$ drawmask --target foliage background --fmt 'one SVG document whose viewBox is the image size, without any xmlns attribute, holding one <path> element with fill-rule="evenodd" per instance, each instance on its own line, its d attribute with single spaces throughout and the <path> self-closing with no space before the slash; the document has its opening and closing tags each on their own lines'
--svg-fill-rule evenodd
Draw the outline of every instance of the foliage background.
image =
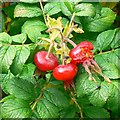
<svg viewBox="0 0 120 120">
<path fill-rule="evenodd" d="M 37 51 L 44 50 L 48 50 L 49 43 L 41 39 L 39 39 L 40 37 L 49 38 L 49 35 L 46 33 L 47 27 L 44 21 L 43 14 L 39 4 L 37 0 L 21 0 L 17 3 L 2 3 L 0 22 L 1 31 L 0 36 L 0 82 L 3 93 L 3 97 L 0 103 L 2 116 L 0 116 L 2 118 L 80 118 L 79 112 L 78 108 L 68 94 L 64 91 L 63 87 L 63 83 L 54 79 L 51 72 L 47 72 L 42 78 L 42 74 L 39 76 L 37 75 L 36 68 L 33 62 L 34 55 Z M 83 113 L 84 117 L 91 119 L 98 118 L 119 118 L 120 102 L 119 100 L 120 96 L 120 86 L 119 88 L 120 80 L 120 76 L 119 72 L 120 68 L 120 58 L 119 54 L 120 50 L 120 39 L 119 35 L 120 33 L 120 29 L 118 23 L 120 19 L 119 13 L 118 9 L 119 3 L 95 2 L 84 2 L 81 0 L 76 0 L 76 2 L 70 2 L 70 0 L 66 0 L 65 2 L 43 2 L 44 10 L 45 14 L 47 14 L 51 17 L 56 19 L 61 16 L 64 27 L 68 21 L 69 22 L 72 15 L 75 11 L 76 15 L 74 21 L 81 28 L 85 31 L 83 34 L 73 32 L 71 39 L 77 44 L 82 41 L 87 40 L 93 43 L 95 47 L 94 52 L 95 56 L 94 58 L 101 68 L 104 74 L 112 80 L 111 84 L 106 83 L 100 75 L 94 74 L 95 79 L 97 80 L 100 86 L 98 86 L 92 81 L 88 80 L 88 75 L 85 71 L 83 67 L 79 64 L 79 71 L 74 81 L 75 81 L 76 91 L 77 89 L 76 99 L 79 104 L 82 108 Z M 40 94 L 42 94 L 41 98 L 36 105 L 36 106 L 33 112 L 32 108 Z M 73 47 L 68 44 L 69 50 Z M 54 49 L 52 53 L 57 54 Z"/>
</svg>

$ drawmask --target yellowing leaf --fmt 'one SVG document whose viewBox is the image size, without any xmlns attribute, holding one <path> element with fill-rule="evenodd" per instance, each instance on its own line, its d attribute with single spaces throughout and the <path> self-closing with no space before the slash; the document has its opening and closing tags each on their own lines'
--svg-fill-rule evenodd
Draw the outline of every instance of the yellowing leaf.
<svg viewBox="0 0 120 120">
<path fill-rule="evenodd" d="M 59 36 L 60 33 L 60 31 L 62 31 L 63 28 L 63 24 L 62 24 L 62 17 L 58 17 L 57 20 L 53 18 L 51 18 L 51 17 L 47 16 L 47 25 L 49 29 L 48 30 L 50 30 L 51 33 L 50 33 L 50 39 L 53 40 L 57 37 Z M 57 29 L 54 28 L 57 28 Z M 56 30 L 59 29 L 59 30 Z M 59 30 L 61 30 L 59 31 Z"/>
<path fill-rule="evenodd" d="M 77 33 L 84 33 L 84 31 L 80 28 L 74 28 L 73 30 Z"/>
</svg>

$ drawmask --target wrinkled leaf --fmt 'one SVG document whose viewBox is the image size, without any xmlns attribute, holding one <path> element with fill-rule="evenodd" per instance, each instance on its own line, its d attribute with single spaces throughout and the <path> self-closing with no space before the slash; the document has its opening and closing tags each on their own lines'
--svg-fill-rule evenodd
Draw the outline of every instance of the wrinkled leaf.
<svg viewBox="0 0 120 120">
<path fill-rule="evenodd" d="M 24 43 L 25 42 L 27 38 L 26 34 L 22 33 L 23 34 L 18 34 L 11 37 L 13 41 L 13 42 L 18 43 Z"/>
<path fill-rule="evenodd" d="M 110 118 L 110 115 L 108 111 L 103 108 L 95 107 L 91 106 L 89 107 L 85 107 L 84 110 L 85 115 L 90 118 L 100 118 L 100 119 L 104 118 L 108 119 L 106 118 Z"/>
<path fill-rule="evenodd" d="M 115 79 L 120 78 L 120 75 L 118 74 L 120 69 L 119 62 L 120 60 L 119 55 L 118 55 L 120 50 L 118 49 L 108 52 L 104 53 L 104 52 L 95 56 L 95 59 L 97 63 L 98 63 L 102 70 L 104 74 L 108 77 L 112 79 Z"/>
<path fill-rule="evenodd" d="M 18 98 L 26 100 L 34 100 L 35 98 L 35 92 L 34 85 L 30 82 L 27 81 L 29 80 L 18 78 L 14 78 L 10 79 L 8 83 L 7 88 L 10 94 L 11 94 Z"/>
<path fill-rule="evenodd" d="M 90 95 L 92 96 L 89 96 L 89 99 L 91 103 L 95 106 L 97 106 L 102 107 L 106 102 L 111 93 L 110 94 L 111 90 L 110 90 L 113 85 L 114 84 L 110 84 L 106 82 L 102 82 L 100 88 L 95 90 L 96 91 L 92 91 L 94 92 Z"/>
<path fill-rule="evenodd" d="M 35 65 L 31 63 L 24 65 L 23 68 L 22 72 L 20 74 L 21 77 L 26 78 L 32 78 L 35 70 Z"/>
<path fill-rule="evenodd" d="M 2 72 L 0 69 L 0 72 L 5 73 L 7 73 L 12 63 L 16 53 L 16 50 L 14 46 L 2 46 L 4 47 L 0 48 L 0 64 L 1 62 L 0 67 L 2 70 Z"/>
<path fill-rule="evenodd" d="M 60 3 L 58 2 L 49 2 L 51 3 L 47 3 L 44 7 L 44 12 L 49 15 L 51 16 L 52 15 L 59 13 L 61 11 L 60 7 Z"/>
<path fill-rule="evenodd" d="M 77 106 L 72 105 L 68 107 L 67 107 L 60 112 L 60 118 L 69 118 L 67 119 L 71 118 L 75 118 L 76 112 L 79 110 L 75 107 Z"/>
<path fill-rule="evenodd" d="M 81 75 L 78 75 L 76 79 L 76 84 L 77 96 L 80 97 L 81 97 L 87 94 L 87 95 L 91 94 L 94 90 L 98 88 L 98 85 L 93 81 L 88 79 L 88 75 L 89 74 L 85 73 Z M 97 77 L 96 80 L 98 79 Z"/>
<path fill-rule="evenodd" d="M 75 15 L 78 16 L 94 16 L 95 14 L 95 9 L 93 5 L 88 3 L 82 3 L 75 6 Z"/>
<path fill-rule="evenodd" d="M 69 106 L 68 105 L 68 101 L 65 95 L 64 94 L 64 93 L 57 89 L 53 88 L 48 88 L 50 89 L 47 89 L 44 93 L 43 97 L 39 102 L 37 106 L 37 112 L 38 112 L 40 117 L 43 118 L 57 118 L 59 114 L 59 109 L 65 107 Z"/>
<path fill-rule="evenodd" d="M 114 85 L 113 86 L 111 89 L 111 94 L 107 102 L 107 108 L 113 111 L 114 112 L 118 112 L 120 109 L 120 104 L 119 100 L 120 96 L 120 90 L 119 86 L 120 84 L 119 80 L 115 80 L 113 81 L 112 81 Z"/>
<path fill-rule="evenodd" d="M 31 110 L 28 102 L 27 101 L 16 98 L 12 99 L 14 98 L 12 98 L 7 100 L 2 104 L 1 110 L 2 116 L 2 118 L 30 118 L 32 115 L 33 114 Z"/>
<path fill-rule="evenodd" d="M 14 13 L 14 17 L 29 17 L 29 18 L 33 17 L 37 17 L 42 15 L 42 11 L 41 11 L 40 7 L 39 7 L 35 5 L 29 4 L 19 3 L 15 8 Z"/>
<path fill-rule="evenodd" d="M 114 48 L 120 47 L 120 28 L 115 29 L 116 31 L 116 32 L 114 36 L 113 40 L 111 44 L 111 47 Z"/>
<path fill-rule="evenodd" d="M 12 39 L 10 35 L 4 32 L 2 33 L 0 33 L 0 46 L 3 44 L 8 44 L 6 43 L 10 44 L 12 41 Z"/>
<path fill-rule="evenodd" d="M 11 72 L 15 75 L 19 74 L 22 70 L 23 66 L 28 58 L 30 54 L 30 48 L 27 46 L 18 46 L 20 47 L 17 46 L 16 48 L 17 50 L 15 58 L 13 61 L 12 65 L 11 66 Z M 13 54 L 12 51 L 11 54 Z"/>
<path fill-rule="evenodd" d="M 22 33 L 26 33 L 31 41 L 33 42 L 37 42 L 36 41 L 40 35 L 42 30 L 43 32 L 46 28 L 46 25 L 44 23 L 37 19 L 32 19 L 27 21 L 26 21 L 22 27 Z"/>
<path fill-rule="evenodd" d="M 47 89 L 44 94 L 44 98 L 45 98 L 52 103 L 56 105 L 54 106 L 62 107 L 60 108 L 68 106 L 68 101 L 64 93 L 57 89 L 51 88 L 49 89 Z"/>
<path fill-rule="evenodd" d="M 97 14 L 96 15 L 94 18 L 86 18 L 84 21 L 84 29 L 88 31 L 95 32 L 101 32 L 107 29 L 111 26 L 114 21 L 116 17 L 116 14 L 109 8 L 102 8 L 101 13 L 101 15 Z"/>
<path fill-rule="evenodd" d="M 10 92 L 7 90 L 7 84 L 12 77 L 14 77 L 14 75 L 12 73 L 8 72 L 8 74 L 0 74 L 1 83 L 1 87 L 3 91 L 7 94 Z"/>
<path fill-rule="evenodd" d="M 40 118 L 58 118 L 59 112 L 59 110 L 57 106 L 56 106 L 52 103 L 45 99 L 40 99 L 42 100 L 38 102 L 37 107 L 37 111 L 39 115 Z"/>
<path fill-rule="evenodd" d="M 67 16 L 71 16 L 73 14 L 71 12 L 65 4 L 64 2 L 59 3 L 61 4 L 61 10 L 63 14 Z"/>
<path fill-rule="evenodd" d="M 96 43 L 97 41 L 97 47 L 100 51 L 105 50 L 110 48 L 110 44 L 112 41 L 115 35 L 116 30 L 110 30 L 103 32 L 98 35 L 97 39 Z"/>
</svg>

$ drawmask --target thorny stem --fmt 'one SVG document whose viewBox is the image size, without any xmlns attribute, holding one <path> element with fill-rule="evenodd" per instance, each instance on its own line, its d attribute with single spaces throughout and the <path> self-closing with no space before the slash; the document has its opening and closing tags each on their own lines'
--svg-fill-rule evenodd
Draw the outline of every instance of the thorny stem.
<svg viewBox="0 0 120 120">
<path fill-rule="evenodd" d="M 66 63 L 65 52 L 63 50 L 62 57 L 62 64 L 65 65 Z M 64 50 L 66 49 L 66 45 L 62 39 L 62 46 Z"/>
<path fill-rule="evenodd" d="M 71 33 L 73 30 L 73 28 L 75 28 L 79 25 L 74 25 L 72 28 L 72 24 L 75 16 L 75 13 L 73 13 L 71 20 L 69 24 L 70 29 L 65 37 L 68 38 Z"/>
<path fill-rule="evenodd" d="M 54 44 L 53 40 L 52 40 L 48 50 L 48 52 L 46 56 L 46 58 L 49 58 L 50 54 L 51 51 Z"/>
<path fill-rule="evenodd" d="M 53 28 L 49 28 L 46 32 L 49 32 L 54 29 L 58 30 L 60 33 L 62 42 L 63 44 L 63 37 L 62 32 L 59 28 L 55 27 L 51 27 Z M 51 44 L 49 48 L 48 53 L 46 57 L 49 57 L 50 52 L 52 48 L 54 42 L 52 41 L 51 40 Z"/>
<path fill-rule="evenodd" d="M 62 39 L 63 39 L 63 35 L 61 30 L 60 29 L 56 27 L 51 27 L 53 28 L 49 28 L 46 32 L 50 32 L 51 30 L 55 29 L 59 31 Z"/>
<path fill-rule="evenodd" d="M 83 116 L 83 114 L 82 109 L 80 105 L 78 103 L 75 97 L 74 96 L 73 92 L 71 90 L 70 95 L 71 99 L 72 99 L 78 108 L 80 112 L 81 119 L 85 118 Z"/>
<path fill-rule="evenodd" d="M 70 27 L 70 29 L 65 37 L 68 38 L 71 33 L 73 30 L 73 29 L 77 27 L 78 25 L 77 24 L 72 27 Z"/>
<path fill-rule="evenodd" d="M 38 39 L 45 40 L 45 41 L 50 43 L 51 42 L 50 39 L 46 38 L 39 37 Z"/>
<path fill-rule="evenodd" d="M 45 89 L 46 89 L 45 85 L 41 91 L 41 92 L 39 96 L 36 100 L 32 108 L 32 110 L 33 112 L 37 104 L 42 97 Z"/>
<path fill-rule="evenodd" d="M 74 48 L 77 46 L 73 41 L 68 38 L 64 38 L 64 41 L 66 41 L 70 43 L 72 45 L 73 45 Z"/>
<path fill-rule="evenodd" d="M 37 104 L 42 97 L 44 93 L 44 91 L 45 91 L 48 84 L 50 80 L 50 78 L 45 84 L 40 93 L 40 94 L 34 103 L 32 109 L 33 112 Z"/>
<path fill-rule="evenodd" d="M 100 72 L 94 68 L 93 69 L 94 71 L 101 75 L 104 79 L 105 80 L 109 83 L 113 82 L 107 77 L 103 75 L 104 74 Z"/>
<path fill-rule="evenodd" d="M 42 2 L 43 1 L 39 0 L 40 5 L 43 15 L 45 22 L 46 26 L 47 24 L 47 22 L 46 17 L 44 11 L 43 4 L 42 6 Z"/>
<path fill-rule="evenodd" d="M 69 26 L 69 28 L 72 24 L 75 16 L 75 13 L 73 13 Z"/>
</svg>

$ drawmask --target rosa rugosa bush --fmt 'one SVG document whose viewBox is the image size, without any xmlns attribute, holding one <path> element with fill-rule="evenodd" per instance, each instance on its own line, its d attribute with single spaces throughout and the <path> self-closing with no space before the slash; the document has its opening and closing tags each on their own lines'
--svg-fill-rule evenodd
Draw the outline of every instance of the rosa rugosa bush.
<svg viewBox="0 0 120 120">
<path fill-rule="evenodd" d="M 119 100 L 120 90 L 119 83 L 120 85 L 120 67 L 119 63 L 120 59 L 119 54 L 120 50 L 119 33 L 120 35 L 119 20 L 119 2 L 85 2 L 81 0 L 75 1 L 67 0 L 65 1 L 55 2 L 36 0 L 21 0 L 18 2 L 1 2 L 0 7 L 1 11 L 0 24 L 0 73 L 1 98 L 0 102 L 1 112 L 1 119 L 11 118 L 22 119 L 26 118 L 31 119 L 57 118 L 60 119 L 64 118 L 93 119 L 119 119 L 120 104 Z"/>
</svg>

